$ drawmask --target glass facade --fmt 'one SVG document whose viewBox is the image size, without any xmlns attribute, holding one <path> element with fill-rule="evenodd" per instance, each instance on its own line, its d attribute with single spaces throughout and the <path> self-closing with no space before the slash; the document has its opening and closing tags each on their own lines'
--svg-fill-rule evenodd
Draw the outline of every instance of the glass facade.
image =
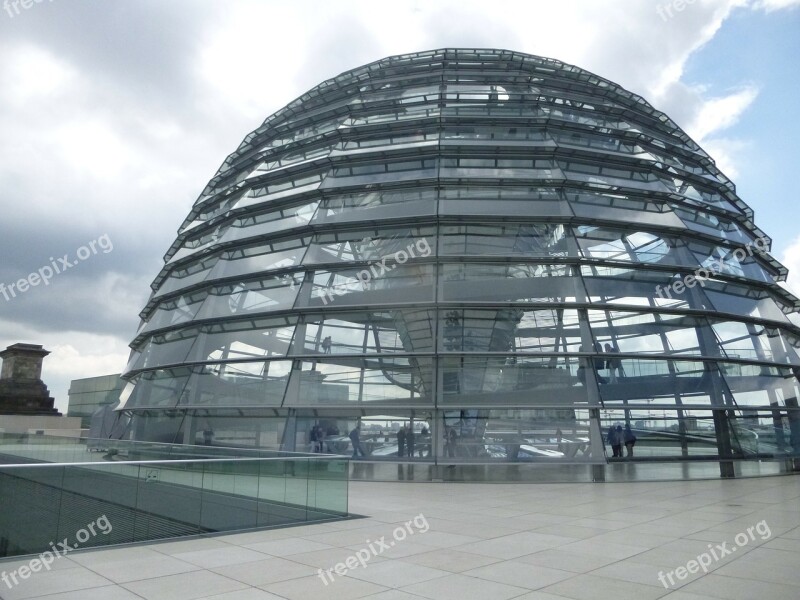
<svg viewBox="0 0 800 600">
<path fill-rule="evenodd" d="M 665 115 L 639 97 L 598 76 L 554 60 L 499 50 L 447 49 L 386 58 L 325 81 L 267 119 L 225 161 L 196 202 L 167 253 L 134 341 L 119 410 L 130 413 L 133 439 L 192 444 L 207 441 L 234 446 L 352 453 L 367 460 L 449 464 L 534 463 L 600 465 L 616 461 L 717 461 L 728 476 L 738 460 L 784 460 L 800 455 L 799 367 L 800 330 L 789 320 L 799 301 L 777 285 L 787 272 L 769 253 L 771 241 L 753 224 L 753 213 L 711 158 Z"/>
<path fill-rule="evenodd" d="M 119 374 L 74 380 L 71 383 L 69 391 L 69 400 L 67 416 L 82 417 L 82 428 L 89 428 L 92 416 L 100 407 L 115 404 L 125 386 L 125 381 L 121 379 Z"/>
</svg>

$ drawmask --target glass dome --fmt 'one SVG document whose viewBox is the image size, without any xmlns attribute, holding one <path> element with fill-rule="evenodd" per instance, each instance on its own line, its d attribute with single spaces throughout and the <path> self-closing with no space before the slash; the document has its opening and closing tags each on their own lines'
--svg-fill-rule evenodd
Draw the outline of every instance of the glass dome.
<svg viewBox="0 0 800 600">
<path fill-rule="evenodd" d="M 639 97 L 602 78 L 558 61 L 504 50 L 444 49 L 386 58 L 325 81 L 268 118 L 224 162 L 191 209 L 156 278 L 124 377 L 129 381 L 119 408 L 131 415 L 133 438 L 191 444 L 210 443 L 234 446 L 354 453 L 363 461 L 418 463 L 431 468 L 450 465 L 548 464 L 602 475 L 602 466 L 621 461 L 711 462 L 729 477 L 746 461 L 784 461 L 800 453 L 798 329 L 788 318 L 799 302 L 776 284 L 787 272 L 769 253 L 771 241 L 753 224 L 753 213 L 708 155 L 666 116 Z"/>
</svg>

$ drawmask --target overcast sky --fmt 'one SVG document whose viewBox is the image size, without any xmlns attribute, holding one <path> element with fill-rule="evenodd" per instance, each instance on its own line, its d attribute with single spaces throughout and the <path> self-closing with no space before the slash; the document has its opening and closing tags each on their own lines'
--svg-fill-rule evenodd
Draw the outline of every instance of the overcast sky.
<svg viewBox="0 0 800 600">
<path fill-rule="evenodd" d="M 70 379 L 121 372 L 154 276 L 191 205 L 227 155 L 270 114 L 326 78 L 389 55 L 450 46 L 504 48 L 551 57 L 580 66 L 636 92 L 667 113 L 715 158 L 756 214 L 756 224 L 774 239 L 773 254 L 800 277 L 800 232 L 795 184 L 800 143 L 798 65 L 800 61 L 800 0 L 691 0 L 481 1 L 354 1 L 35 0 L 28 9 L 10 0 L 0 10 L 0 281 L 7 285 L 58 260 L 66 254 L 73 265 L 49 281 L 7 299 L 0 293 L 0 349 L 15 342 L 40 343 L 53 353 L 45 360 L 44 379 L 64 411 Z"/>
</svg>

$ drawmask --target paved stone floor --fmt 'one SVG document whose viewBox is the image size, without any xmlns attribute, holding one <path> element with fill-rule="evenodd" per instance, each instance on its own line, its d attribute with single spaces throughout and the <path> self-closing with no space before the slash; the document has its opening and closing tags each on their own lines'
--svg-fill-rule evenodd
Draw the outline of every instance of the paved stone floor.
<svg viewBox="0 0 800 600">
<path fill-rule="evenodd" d="M 671 600 L 726 599 L 800 599 L 800 476 L 727 481 L 655 482 L 591 484 L 467 484 L 351 483 L 351 511 L 367 518 L 267 531 L 259 531 L 75 553 L 57 560 L 51 571 L 35 573 L 12 589 L 0 581 L 0 596 L 5 600 L 32 598 L 71 600 L 272 600 L 363 599 L 372 600 L 524 600 L 593 599 L 609 600 L 667 598 Z M 0 561 L 0 571 L 12 572 L 27 561 Z M 360 551 L 367 565 L 349 568 L 345 562 Z M 335 569 L 338 562 L 341 575 L 332 570 L 323 582 L 318 569 Z M 707 562 L 707 574 L 698 566 Z M 660 572 L 669 589 L 659 582 Z"/>
</svg>

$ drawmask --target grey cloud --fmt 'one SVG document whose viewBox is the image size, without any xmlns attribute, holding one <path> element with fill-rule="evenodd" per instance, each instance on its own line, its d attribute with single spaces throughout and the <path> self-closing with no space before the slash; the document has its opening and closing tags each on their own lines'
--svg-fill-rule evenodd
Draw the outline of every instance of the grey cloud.
<svg viewBox="0 0 800 600">
<path fill-rule="evenodd" d="M 524 43 L 505 19 L 510 14 L 502 11 L 488 15 L 485 10 L 478 10 L 473 6 L 462 6 L 458 4 L 453 4 L 435 10 L 425 22 L 425 35 L 433 41 L 428 48 L 409 49 L 409 51 L 434 49 L 448 46 L 486 48 L 497 47 L 506 49 L 517 50 L 524 47 Z M 530 34 L 535 35 L 533 27 Z"/>
<path fill-rule="evenodd" d="M 193 70 L 194 59 L 208 26 L 214 23 L 215 14 L 223 9 L 222 4 L 199 0 L 139 0 L 135 2 L 99 0 L 58 0 L 51 3 L 35 5 L 12 19 L 4 19 L 3 36 L 7 41 L 31 43 L 44 48 L 91 75 L 94 80 L 105 85 L 117 86 L 134 91 L 139 102 L 189 106 L 194 89 Z"/>
<path fill-rule="evenodd" d="M 346 15 L 324 23 L 320 23 L 311 36 L 311 43 L 304 47 L 305 62 L 298 66 L 296 84 L 298 95 L 312 87 L 343 72 L 384 57 L 380 51 L 380 40 L 376 39 L 371 31 L 353 15 Z M 286 104 L 295 98 L 286 98 Z"/>
</svg>

